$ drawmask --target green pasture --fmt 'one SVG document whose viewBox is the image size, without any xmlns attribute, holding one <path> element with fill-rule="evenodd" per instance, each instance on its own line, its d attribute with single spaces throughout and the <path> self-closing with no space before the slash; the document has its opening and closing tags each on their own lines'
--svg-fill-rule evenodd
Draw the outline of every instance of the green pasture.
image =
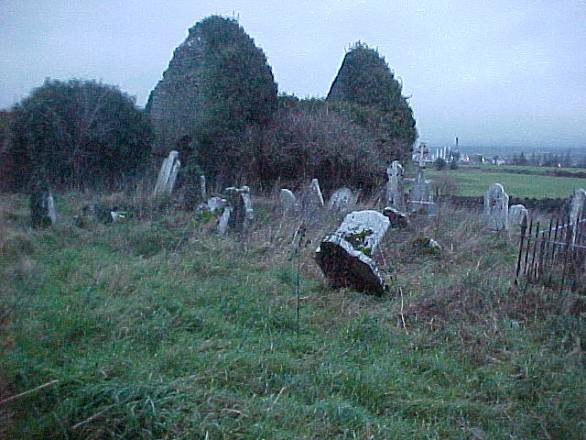
<svg viewBox="0 0 586 440">
<path fill-rule="evenodd" d="M 586 179 L 582 178 L 523 174 L 488 171 L 484 172 L 479 169 L 462 168 L 455 170 L 438 171 L 430 169 L 426 170 L 426 175 L 437 183 L 447 177 L 452 178 L 455 182 L 457 189 L 457 194 L 463 196 L 482 196 L 492 183 L 501 183 L 510 196 L 526 198 L 565 198 L 576 188 L 586 188 Z"/>
</svg>

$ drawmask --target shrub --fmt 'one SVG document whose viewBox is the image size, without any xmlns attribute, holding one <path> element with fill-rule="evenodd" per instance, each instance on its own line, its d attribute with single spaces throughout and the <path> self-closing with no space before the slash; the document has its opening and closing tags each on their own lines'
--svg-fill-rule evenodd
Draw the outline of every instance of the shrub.
<svg viewBox="0 0 586 440">
<path fill-rule="evenodd" d="M 125 175 L 134 173 L 142 167 L 149 156 L 152 137 L 151 127 L 146 117 L 135 105 L 132 99 L 115 87 L 92 81 L 72 80 L 65 82 L 47 79 L 42 86 L 34 90 L 30 97 L 26 98 L 13 109 L 8 150 L 12 165 L 10 175 L 16 188 L 26 188 L 33 180 L 42 179 L 56 186 L 88 186 L 103 185 L 110 186 Z"/>
<path fill-rule="evenodd" d="M 440 157 L 438 157 L 435 162 L 435 166 L 437 170 L 443 170 L 446 168 L 447 164 L 446 160 Z"/>
<path fill-rule="evenodd" d="M 410 156 L 412 146 L 417 136 L 413 115 L 406 98 L 401 95 L 401 85 L 395 78 L 384 58 L 375 50 L 362 43 L 358 42 L 345 56 L 341 67 L 330 89 L 327 100 L 332 103 L 332 110 L 343 113 L 353 121 L 375 133 L 377 142 L 387 161 L 398 160 L 404 160 Z"/>
</svg>

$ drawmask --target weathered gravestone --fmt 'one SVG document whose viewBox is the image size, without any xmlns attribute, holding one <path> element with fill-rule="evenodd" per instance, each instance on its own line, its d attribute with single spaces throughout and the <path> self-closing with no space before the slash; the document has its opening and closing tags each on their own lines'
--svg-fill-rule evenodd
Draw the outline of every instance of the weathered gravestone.
<svg viewBox="0 0 586 440">
<path fill-rule="evenodd" d="M 330 198 L 328 205 L 328 209 L 342 212 L 350 210 L 356 203 L 356 198 L 351 189 L 344 187 L 338 189 L 334 192 Z"/>
<path fill-rule="evenodd" d="M 225 208 L 219 222 L 218 229 L 221 234 L 225 233 L 227 228 L 233 229 L 239 232 L 246 232 L 254 219 L 254 213 L 250 196 L 250 188 L 247 186 L 242 186 L 241 188 L 231 187 L 225 189 L 226 197 L 228 204 Z"/>
<path fill-rule="evenodd" d="M 303 214 L 305 219 L 310 222 L 315 220 L 321 210 L 324 206 L 324 202 L 322 193 L 320 188 L 318 179 L 314 178 L 311 182 L 309 186 L 306 190 L 303 196 L 302 202 L 302 206 Z"/>
<path fill-rule="evenodd" d="M 46 186 L 41 186 L 33 191 L 30 198 L 31 222 L 33 228 L 44 228 L 55 224 L 57 217 L 53 196 Z"/>
<path fill-rule="evenodd" d="M 279 202 L 280 212 L 284 214 L 285 213 L 290 212 L 296 209 L 296 205 L 297 201 L 295 195 L 291 190 L 287 189 L 281 189 L 279 196 Z"/>
<path fill-rule="evenodd" d="M 574 244 L 576 240 L 577 232 L 577 222 L 586 219 L 585 202 L 586 204 L 586 190 L 580 188 L 574 190 L 570 197 L 569 204 L 569 219 L 572 229 L 572 244 Z"/>
<path fill-rule="evenodd" d="M 204 175 L 200 175 L 199 178 L 199 187 L 201 200 L 202 202 L 206 200 L 207 199 L 207 195 L 206 180 Z"/>
<path fill-rule="evenodd" d="M 516 204 L 518 205 L 513 205 L 509 207 L 508 218 L 509 225 L 521 225 L 523 221 L 523 218 L 528 216 L 528 211 L 525 206 L 521 204 Z"/>
<path fill-rule="evenodd" d="M 422 168 L 418 168 L 417 175 L 412 188 L 409 193 L 409 207 L 411 212 L 423 212 L 429 215 L 435 215 L 435 206 L 431 184 L 432 181 L 426 180 Z"/>
<path fill-rule="evenodd" d="M 377 211 L 369 210 L 353 212 L 347 215 L 338 229 L 332 234 L 325 237 L 317 248 L 315 256 L 317 263 L 326 277 L 330 286 L 334 288 L 351 287 L 357 290 L 378 294 L 383 293 L 387 288 L 383 277 L 372 256 L 383 237 L 389 227 L 389 220 Z"/>
<path fill-rule="evenodd" d="M 405 211 L 405 203 L 403 179 L 404 173 L 402 165 L 397 161 L 393 161 L 391 165 L 387 169 L 388 182 L 387 183 L 387 199 L 389 206 L 400 211 Z"/>
<path fill-rule="evenodd" d="M 181 164 L 179 160 L 179 153 L 174 150 L 170 152 L 168 157 L 163 161 L 153 193 L 155 195 L 165 194 L 169 195 L 172 193 L 177 177 Z"/>
<path fill-rule="evenodd" d="M 488 191 L 484 194 L 484 216 L 487 226 L 494 231 L 506 230 L 508 227 L 508 211 L 509 197 L 501 184 L 495 183 L 489 187 Z"/>
</svg>

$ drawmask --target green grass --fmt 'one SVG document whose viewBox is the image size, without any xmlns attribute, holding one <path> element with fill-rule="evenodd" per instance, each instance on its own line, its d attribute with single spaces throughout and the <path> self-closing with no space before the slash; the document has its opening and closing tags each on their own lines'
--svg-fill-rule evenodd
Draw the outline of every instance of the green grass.
<svg viewBox="0 0 586 440">
<path fill-rule="evenodd" d="M 438 171 L 430 168 L 425 173 L 432 179 L 437 179 L 446 175 L 454 179 L 458 188 L 457 194 L 463 196 L 482 196 L 492 183 L 501 183 L 510 196 L 525 198 L 567 198 L 575 188 L 586 188 L 586 179 L 582 178 L 521 174 L 502 172 L 483 171 L 478 169 L 461 168 L 457 170 Z"/>
<path fill-rule="evenodd" d="M 268 242 L 267 226 L 260 226 L 247 241 L 207 234 L 204 227 L 179 213 L 86 229 L 63 224 L 46 231 L 27 231 L 25 201 L 13 198 L 4 212 L 5 232 L 0 243 L 1 307 L 11 312 L 1 332 L 0 376 L 15 394 L 56 379 L 59 384 L 10 404 L 10 416 L 5 420 L 11 438 L 33 439 L 50 438 L 272 438 L 395 438 L 416 439 L 449 438 L 585 438 L 586 424 L 584 416 L 586 379 L 582 358 L 572 355 L 576 338 L 586 339 L 584 319 L 543 312 L 542 304 L 555 305 L 560 301 L 545 291 L 512 292 L 509 269 L 514 261 L 515 244 L 506 237 L 482 236 L 474 219 L 440 212 L 435 224 L 426 225 L 448 250 L 441 257 L 414 254 L 409 244 L 417 234 L 393 232 L 385 244 L 385 253 L 393 267 L 392 294 L 379 299 L 348 290 L 332 291 L 323 286 L 311 257 L 318 232 L 303 253 L 301 321 L 297 323 L 294 261 L 288 260 L 289 235 Z M 67 198 L 56 200 L 64 211 L 74 212 Z M 519 310 L 530 293 L 528 311 Z M 422 300 L 436 301 L 431 309 Z M 491 269 L 493 277 L 482 276 Z"/>
</svg>

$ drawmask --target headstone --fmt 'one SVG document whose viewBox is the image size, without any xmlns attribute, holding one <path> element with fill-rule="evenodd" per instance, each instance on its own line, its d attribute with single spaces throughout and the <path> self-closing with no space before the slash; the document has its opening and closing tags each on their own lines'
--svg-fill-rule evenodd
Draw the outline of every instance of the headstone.
<svg viewBox="0 0 586 440">
<path fill-rule="evenodd" d="M 165 194 L 169 195 L 172 193 L 177 177 L 181 164 L 179 160 L 179 153 L 174 150 L 170 152 L 168 157 L 164 160 L 160 170 L 153 194 L 156 195 Z"/>
<path fill-rule="evenodd" d="M 212 213 L 216 211 L 222 210 L 227 206 L 228 202 L 227 200 L 220 197 L 214 196 L 207 200 L 207 206 L 208 208 Z"/>
<path fill-rule="evenodd" d="M 218 221 L 218 231 L 220 235 L 224 235 L 227 231 L 232 212 L 232 207 L 230 206 L 226 206 L 223 212 Z"/>
<path fill-rule="evenodd" d="M 569 212 L 569 219 L 572 226 L 572 244 L 574 244 L 576 240 L 576 225 L 578 221 L 586 219 L 585 202 L 586 204 L 586 190 L 580 188 L 574 190 L 570 197 Z"/>
<path fill-rule="evenodd" d="M 328 205 L 328 209 L 343 212 L 345 212 L 353 208 L 356 203 L 356 198 L 351 189 L 344 187 L 338 189 L 334 192 L 330 198 Z"/>
<path fill-rule="evenodd" d="M 324 202 L 322 193 L 320 188 L 318 179 L 313 178 L 309 186 L 306 190 L 303 196 L 302 202 L 302 206 L 303 214 L 306 220 L 311 221 L 315 220 L 320 211 L 324 206 Z"/>
<path fill-rule="evenodd" d="M 528 211 L 523 204 L 516 204 L 518 205 L 513 205 L 509 207 L 508 218 L 509 225 L 521 225 L 524 217 L 528 217 Z"/>
<path fill-rule="evenodd" d="M 40 187 L 40 188 L 32 192 L 30 200 L 31 216 L 31 223 L 33 228 L 44 228 L 52 225 L 56 223 L 57 217 L 54 201 L 52 194 L 46 187 Z"/>
<path fill-rule="evenodd" d="M 372 258 L 373 254 L 389 227 L 389 220 L 377 211 L 369 210 L 353 212 L 347 215 L 338 229 L 332 234 L 325 237 L 317 248 L 315 257 L 317 262 L 327 279 L 330 286 L 334 288 L 351 287 L 361 291 L 380 294 L 386 290 L 386 285 L 383 277 L 378 267 Z"/>
<path fill-rule="evenodd" d="M 411 212 L 423 212 L 429 215 L 433 215 L 435 212 L 435 206 L 431 184 L 431 181 L 425 179 L 423 168 L 419 167 L 417 171 L 417 175 L 412 188 L 409 193 L 409 207 Z"/>
<path fill-rule="evenodd" d="M 386 207 L 383 211 L 383 215 L 388 218 L 392 227 L 396 227 L 403 228 L 409 226 L 410 222 L 407 214 L 396 209 L 392 207 Z"/>
<path fill-rule="evenodd" d="M 200 175 L 199 178 L 199 185 L 201 201 L 205 201 L 207 199 L 207 195 L 206 180 L 204 175 Z"/>
<path fill-rule="evenodd" d="M 250 188 L 247 186 L 242 186 L 241 188 L 231 187 L 225 189 L 225 191 L 229 205 L 231 209 L 227 226 L 238 231 L 243 232 L 247 230 L 254 219 L 254 214 L 250 194 Z"/>
<path fill-rule="evenodd" d="M 287 189 L 281 189 L 279 195 L 280 209 L 281 213 L 286 213 L 292 211 L 296 208 L 296 198 L 294 194 L 291 190 Z"/>
<path fill-rule="evenodd" d="M 508 209 L 509 197 L 501 184 L 497 183 L 491 185 L 484 197 L 484 215 L 487 226 L 494 231 L 506 230 L 508 227 Z"/>
<path fill-rule="evenodd" d="M 387 199 L 389 206 L 390 206 L 400 211 L 405 211 L 405 201 L 403 183 L 404 174 L 402 165 L 397 161 L 393 161 L 391 165 L 387 169 L 388 182 L 387 183 Z"/>
</svg>

